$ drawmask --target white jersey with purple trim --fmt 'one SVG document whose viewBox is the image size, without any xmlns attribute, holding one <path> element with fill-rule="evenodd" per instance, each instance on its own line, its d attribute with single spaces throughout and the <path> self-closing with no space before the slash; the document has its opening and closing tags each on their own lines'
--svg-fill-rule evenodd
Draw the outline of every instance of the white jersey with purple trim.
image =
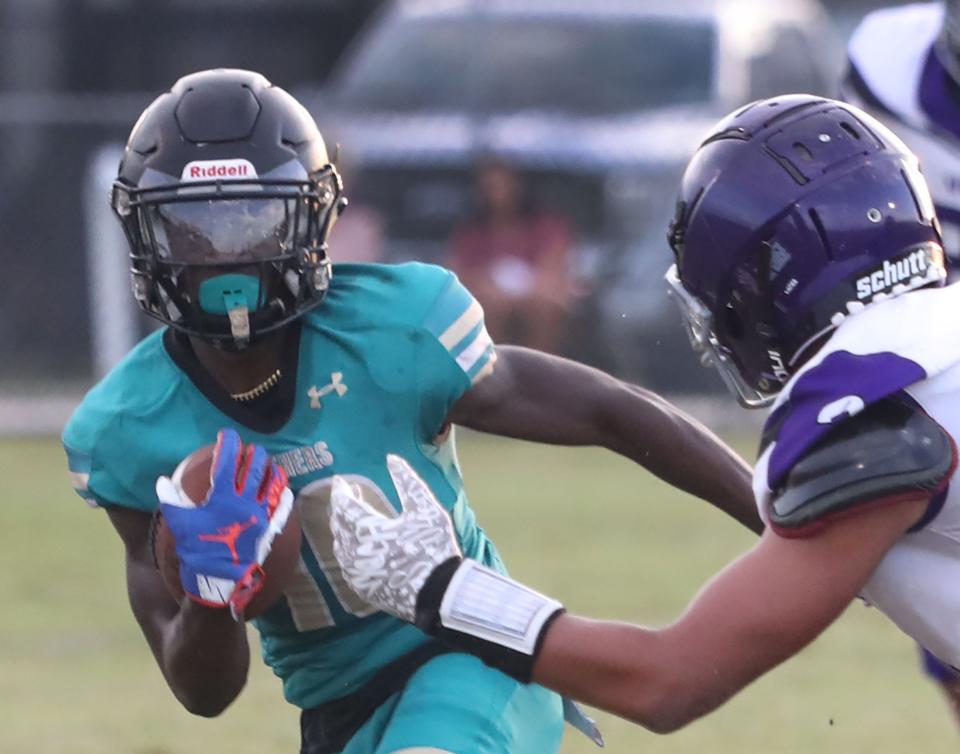
<svg viewBox="0 0 960 754">
<path fill-rule="evenodd" d="M 919 156 L 922 171 L 930 188 L 943 228 L 945 250 L 958 274 L 960 259 L 960 95 L 956 86 L 934 52 L 934 44 L 940 32 L 943 19 L 942 2 L 913 4 L 878 10 L 866 16 L 852 35 L 848 47 L 848 69 L 840 90 L 843 99 L 867 111 L 893 130 Z"/>
<path fill-rule="evenodd" d="M 870 306 L 843 321 L 822 349 L 792 377 L 774 404 L 765 427 L 765 446 L 754 471 L 754 490 L 761 517 L 768 522 L 771 494 L 800 459 L 833 428 L 887 397 L 906 394 L 953 438 L 960 438 L 960 341 L 954 331 L 960 315 L 960 283 L 943 288 L 914 291 Z M 884 558 L 860 595 L 891 618 L 902 630 L 944 661 L 960 668 L 960 483 L 950 485 L 936 497 L 920 529 L 905 534 Z"/>
</svg>

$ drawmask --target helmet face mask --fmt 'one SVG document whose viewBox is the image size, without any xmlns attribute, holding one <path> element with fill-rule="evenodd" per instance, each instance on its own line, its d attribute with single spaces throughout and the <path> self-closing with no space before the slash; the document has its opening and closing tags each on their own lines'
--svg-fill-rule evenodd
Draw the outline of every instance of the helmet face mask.
<svg viewBox="0 0 960 754">
<path fill-rule="evenodd" d="M 735 363 L 729 349 L 722 345 L 715 332 L 712 313 L 702 302 L 686 290 L 678 275 L 677 267 L 674 263 L 668 270 L 665 276 L 669 294 L 679 307 L 685 330 L 695 353 L 700 354 L 701 365 L 708 368 L 712 367 L 716 369 L 724 383 L 744 408 L 760 408 L 768 405 L 775 400 L 777 392 L 766 392 L 748 383 Z"/>
<path fill-rule="evenodd" d="M 113 205 L 124 221 L 130 243 L 135 296 L 145 312 L 178 330 L 228 349 L 245 347 L 253 335 L 263 335 L 285 326 L 320 303 L 332 277 L 325 239 L 338 210 L 334 198 L 339 196 L 339 178 L 331 165 L 324 175 L 309 181 L 267 181 L 204 186 L 193 184 L 136 189 L 115 185 Z M 259 301 L 248 301 L 248 332 L 230 321 L 228 313 L 209 311 L 198 294 L 201 282 L 215 275 L 238 272 L 255 276 L 260 282 Z"/>
<path fill-rule="evenodd" d="M 148 108 L 133 130 L 110 201 L 129 238 L 134 295 L 143 310 L 173 329 L 230 351 L 244 348 L 253 340 L 290 324 L 323 301 L 331 276 L 326 237 L 347 200 L 341 198 L 342 183 L 313 121 L 294 99 L 256 74 L 240 71 L 208 71 L 186 77 Z M 190 94 L 191 107 L 212 103 L 204 112 L 203 128 L 220 127 L 219 141 L 192 141 L 179 105 Z M 237 118 L 231 99 L 245 101 L 256 95 L 258 108 L 247 122 Z"/>
</svg>

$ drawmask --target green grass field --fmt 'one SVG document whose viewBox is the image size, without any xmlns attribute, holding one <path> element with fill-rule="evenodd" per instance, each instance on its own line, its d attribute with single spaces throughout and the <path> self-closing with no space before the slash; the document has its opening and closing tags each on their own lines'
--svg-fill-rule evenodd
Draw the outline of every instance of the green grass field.
<svg viewBox="0 0 960 754">
<path fill-rule="evenodd" d="M 90 510 L 70 491 L 58 443 L 52 441 L 0 441 L 0 477 L 3 481 L 0 532 L 0 748 L 1 754 L 291 754 L 298 750 L 297 714 L 281 698 L 279 683 L 257 662 L 243 696 L 218 720 L 195 719 L 179 708 L 166 688 L 127 607 L 120 544 L 102 513 Z M 673 491 L 623 460 L 601 451 L 546 448 L 473 436 L 461 440 L 461 459 L 477 516 L 499 545 L 515 575 L 565 600 L 571 609 L 593 615 L 659 624 L 675 618 L 695 591 L 716 569 L 751 544 L 751 536 L 702 504 Z M 936 690 L 917 673 L 913 644 L 875 612 L 856 604 L 821 640 L 711 717 L 671 737 L 658 737 L 601 714 L 609 752 L 632 754 L 729 754 L 777 753 L 857 754 L 917 751 L 932 754 L 957 750 L 956 734 Z M 567 732 L 563 754 L 585 754 L 595 748 L 575 732 Z"/>
</svg>

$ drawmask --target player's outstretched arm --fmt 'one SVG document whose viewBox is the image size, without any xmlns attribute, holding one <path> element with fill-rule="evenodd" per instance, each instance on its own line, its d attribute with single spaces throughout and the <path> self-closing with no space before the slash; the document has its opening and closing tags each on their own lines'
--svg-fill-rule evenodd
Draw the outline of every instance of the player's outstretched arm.
<svg viewBox="0 0 960 754">
<path fill-rule="evenodd" d="M 671 485 L 708 501 L 757 533 L 764 530 L 753 500 L 750 467 L 707 428 L 654 393 L 623 382 L 603 372 L 572 361 L 525 348 L 504 346 L 498 348 L 498 359 L 493 374 L 480 381 L 455 403 L 448 417 L 449 421 L 486 432 L 550 444 L 604 447 L 632 459 Z"/>
<path fill-rule="evenodd" d="M 856 516 L 839 520 L 811 539 L 788 539 L 768 530 L 753 549 L 727 567 L 704 588 L 677 622 L 661 630 L 610 621 L 593 621 L 566 614 L 561 604 L 460 555 L 451 521 L 428 487 L 402 459 L 392 458 L 389 467 L 404 508 L 398 517 L 388 517 L 370 506 L 344 482 L 336 483 L 330 502 L 335 555 L 350 586 L 373 606 L 414 622 L 425 631 L 522 681 L 536 681 L 561 693 L 619 715 L 658 732 L 670 732 L 711 711 L 767 671 L 794 655 L 834 621 L 856 596 L 887 551 L 926 510 L 928 493 L 917 500 L 876 507 L 865 506 Z"/>
<path fill-rule="evenodd" d="M 125 544 L 127 588 L 132 610 L 170 688 L 186 709 L 194 714 L 210 717 L 220 714 L 239 694 L 245 683 L 249 665 L 249 651 L 244 623 L 233 620 L 228 610 L 205 607 L 185 597 L 179 604 L 172 598 L 154 563 L 150 539 L 150 514 L 114 506 L 106 509 L 111 521 Z"/>
<path fill-rule="evenodd" d="M 532 680 L 631 720 L 659 733 L 671 732 L 712 711 L 763 674 L 800 651 L 834 621 L 852 601 L 891 546 L 924 513 L 925 501 L 877 509 L 839 522 L 813 539 L 786 539 L 768 531 L 753 549 L 732 563 L 707 584 L 679 620 L 664 629 L 654 630 L 626 624 L 562 615 L 549 626 L 533 668 Z"/>
</svg>

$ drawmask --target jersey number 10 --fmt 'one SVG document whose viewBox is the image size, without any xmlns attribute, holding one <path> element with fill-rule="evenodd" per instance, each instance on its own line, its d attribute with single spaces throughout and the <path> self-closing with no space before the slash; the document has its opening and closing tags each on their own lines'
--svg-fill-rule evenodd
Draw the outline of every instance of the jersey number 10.
<svg viewBox="0 0 960 754">
<path fill-rule="evenodd" d="M 335 626 L 335 617 L 319 579 L 324 580 L 342 612 L 358 617 L 374 614 L 377 610 L 363 601 L 346 583 L 333 552 L 333 539 L 330 527 L 329 511 L 332 477 L 312 482 L 301 490 L 296 500 L 305 543 L 310 553 L 303 552 L 294 577 L 284 593 L 295 624 L 299 631 L 308 631 Z M 373 507 L 392 517 L 398 514 L 381 489 L 368 478 L 356 475 L 341 475 L 351 484 L 359 486 L 364 499 Z"/>
</svg>

